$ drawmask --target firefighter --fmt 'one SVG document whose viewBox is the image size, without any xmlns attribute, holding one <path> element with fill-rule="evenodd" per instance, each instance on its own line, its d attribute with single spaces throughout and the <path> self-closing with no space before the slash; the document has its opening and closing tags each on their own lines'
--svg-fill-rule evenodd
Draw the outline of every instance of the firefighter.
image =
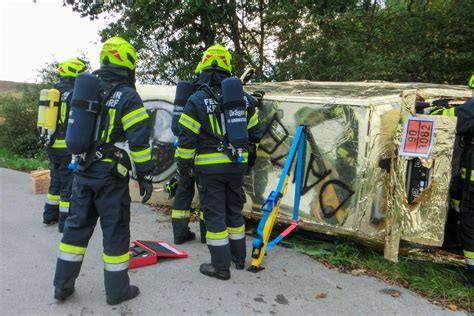
<svg viewBox="0 0 474 316">
<path fill-rule="evenodd" d="M 70 201 L 73 177 L 73 173 L 68 167 L 71 160 L 71 155 L 67 148 L 65 141 L 66 132 L 71 99 L 74 85 L 75 77 L 86 69 L 86 62 L 78 58 L 74 58 L 59 63 L 58 72 L 60 80 L 54 86 L 60 93 L 60 102 L 56 128 L 55 132 L 50 136 L 46 149 L 50 162 L 50 169 L 51 179 L 43 214 L 43 223 L 49 225 L 59 221 L 58 226 L 58 232 L 63 233 L 64 223 L 69 213 Z"/>
<path fill-rule="evenodd" d="M 176 190 L 174 194 L 174 198 L 172 208 L 172 224 L 174 240 L 174 244 L 181 244 L 195 239 L 195 233 L 191 231 L 188 225 L 191 211 L 191 205 L 194 195 L 196 178 L 193 174 L 176 175 Z M 177 90 L 173 114 L 173 118 L 171 126 L 172 131 L 175 136 L 178 136 L 179 132 L 179 119 L 183 111 L 186 100 L 185 99 L 199 88 L 199 77 L 201 73 L 200 65 L 197 66 L 195 73 L 195 79 L 193 84 L 187 82 L 183 82 L 178 83 L 177 89 L 180 89 L 182 83 L 187 88 L 183 88 L 181 93 Z M 203 215 L 201 210 L 199 210 L 201 237 L 201 242 L 205 244 L 205 227 L 203 223 Z M 180 157 L 178 150 L 174 157 Z"/>
<path fill-rule="evenodd" d="M 466 285 L 470 287 L 474 287 L 474 182 L 474 86 L 474 72 L 469 81 L 469 86 L 473 91 L 473 98 L 464 104 L 454 107 L 435 110 L 432 114 L 438 115 L 453 116 L 457 116 L 457 124 L 456 129 L 461 141 L 460 147 L 462 148 L 460 163 L 460 167 L 453 179 L 450 190 L 450 202 L 453 209 L 459 211 L 459 223 L 461 244 L 468 269 L 468 278 Z"/>
<path fill-rule="evenodd" d="M 103 135 L 104 143 L 98 147 L 96 142 L 91 143 L 92 150 L 87 152 L 84 159 L 79 159 L 74 179 L 70 215 L 66 221 L 63 236 L 59 246 L 59 253 L 54 280 L 54 297 L 59 300 L 64 300 L 74 292 L 75 281 L 79 274 L 87 246 L 99 218 L 103 236 L 103 252 L 105 291 L 107 304 L 114 305 L 132 299 L 140 293 L 138 287 L 130 284 L 128 273 L 130 230 L 130 210 L 129 181 L 127 165 L 134 162 L 141 195 L 145 195 L 142 202 L 146 202 L 150 198 L 153 188 L 151 181 L 152 175 L 151 149 L 149 143 L 149 118 L 141 100 L 135 89 L 135 71 L 137 56 L 132 45 L 120 37 L 113 37 L 104 42 L 100 57 L 100 69 L 95 72 L 104 88 L 106 97 L 102 103 L 106 111 L 104 115 L 109 123 L 98 135 Z M 76 91 L 79 96 L 79 81 L 76 81 L 71 116 L 74 116 Z M 127 140 L 131 160 L 120 144 Z M 69 134 L 74 135 L 71 122 L 66 140 L 71 150 Z M 81 133 L 80 126 L 76 126 L 77 131 L 77 138 L 86 133 Z"/>
<path fill-rule="evenodd" d="M 231 128 L 222 117 L 218 107 L 222 103 L 223 95 L 222 82 L 231 76 L 232 67 L 231 62 L 232 56 L 225 47 L 217 44 L 208 48 L 203 55 L 200 67 L 202 73 L 199 80 L 200 88 L 189 99 L 179 120 L 179 139 L 180 143 L 177 149 L 177 158 L 178 172 L 180 176 L 192 176 L 194 171 L 199 179 L 200 203 L 204 213 L 204 220 L 207 231 L 206 240 L 211 256 L 211 263 L 203 263 L 200 267 L 200 272 L 208 276 L 226 280 L 230 278 L 230 266 L 232 261 L 238 269 L 243 269 L 246 255 L 245 228 L 242 212 L 244 202 L 243 179 L 248 167 L 246 150 L 242 152 L 242 159 L 236 159 L 229 155 L 229 146 L 228 141 Z M 262 135 L 261 128 L 255 108 L 255 101 L 250 95 L 242 93 L 243 111 L 244 128 L 240 132 L 248 135 L 247 148 L 249 141 L 255 144 L 259 142 Z M 242 111 L 233 112 L 240 115 Z M 226 135 L 221 131 L 227 131 Z"/>
</svg>

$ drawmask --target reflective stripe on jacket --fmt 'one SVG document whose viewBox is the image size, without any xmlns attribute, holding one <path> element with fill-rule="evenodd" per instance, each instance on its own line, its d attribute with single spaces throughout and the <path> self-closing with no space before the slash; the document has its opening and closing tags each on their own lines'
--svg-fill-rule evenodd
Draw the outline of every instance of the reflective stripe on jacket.
<svg viewBox="0 0 474 316">
<path fill-rule="evenodd" d="M 151 159 L 151 148 L 149 142 L 149 116 L 140 97 L 134 88 L 126 84 L 121 84 L 111 95 L 105 102 L 105 106 L 108 112 L 108 129 L 102 132 L 102 137 L 105 137 L 105 144 L 112 144 L 128 140 L 128 145 L 131 157 L 135 165 L 136 170 L 138 174 L 147 174 L 152 172 L 153 167 Z M 102 172 L 101 170 L 111 171 L 103 167 L 92 164 L 86 171 L 90 169 L 93 173 Z M 112 163 L 112 159 L 105 157 L 99 162 Z M 127 171 L 123 171 L 120 173 L 126 175 Z"/>
<path fill-rule="evenodd" d="M 51 140 L 49 145 L 47 149 L 48 154 L 59 155 L 69 155 L 65 141 L 67 127 L 74 84 L 74 80 L 71 78 L 63 78 L 62 80 L 53 86 L 60 91 L 60 100 L 58 112 L 57 123 L 55 132 L 51 136 Z"/>
<path fill-rule="evenodd" d="M 201 89 L 194 93 L 189 99 L 185 106 L 184 111 L 179 120 L 179 146 L 176 151 L 175 157 L 179 168 L 189 169 L 195 167 L 196 171 L 210 174 L 229 173 L 239 173 L 244 172 L 248 169 L 247 153 L 244 152 L 245 159 L 241 162 L 232 161 L 226 152 L 219 150 L 220 142 L 216 135 L 221 136 L 224 129 L 222 125 L 220 114 L 213 113 L 217 103 L 208 93 Z M 262 136 L 262 130 L 255 107 L 256 102 L 251 96 L 245 93 L 243 98 L 246 102 L 246 112 L 249 141 L 255 143 L 259 142 Z"/>
</svg>

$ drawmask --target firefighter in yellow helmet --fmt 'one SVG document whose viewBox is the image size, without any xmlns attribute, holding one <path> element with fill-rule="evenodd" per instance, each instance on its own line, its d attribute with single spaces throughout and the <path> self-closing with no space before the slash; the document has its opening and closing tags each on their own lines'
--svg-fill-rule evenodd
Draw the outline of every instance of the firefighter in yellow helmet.
<svg viewBox="0 0 474 316">
<path fill-rule="evenodd" d="M 59 221 L 58 226 L 59 233 L 63 233 L 64 223 L 69 213 L 70 202 L 73 174 L 68 166 L 71 161 L 71 155 L 66 146 L 65 138 L 72 95 L 75 79 L 77 75 L 86 69 L 86 64 L 84 60 L 78 58 L 74 58 L 60 62 L 58 68 L 59 82 L 54 85 L 55 89 L 59 90 L 60 94 L 59 110 L 58 111 L 56 129 L 47 142 L 47 152 L 50 162 L 50 167 L 51 179 L 43 214 L 43 223 L 48 225 Z"/>
<path fill-rule="evenodd" d="M 101 68 L 93 73 L 99 78 L 104 97 L 101 101 L 103 111 L 98 111 L 107 123 L 97 134 L 101 136 L 101 142 L 92 142 L 84 155 L 80 155 L 74 181 L 70 215 L 66 221 L 63 237 L 60 243 L 54 282 L 55 289 L 54 297 L 59 300 L 64 300 L 74 292 L 75 281 L 79 274 L 89 240 L 99 218 L 103 236 L 103 258 L 106 301 L 110 306 L 135 298 L 139 293 L 139 288 L 130 284 L 128 272 L 130 229 L 129 171 L 134 163 L 141 194 L 145 196 L 141 202 L 146 202 L 150 197 L 153 190 L 152 175 L 151 149 L 149 143 L 149 117 L 135 88 L 135 69 L 138 58 L 132 45 L 121 37 L 113 37 L 104 42 L 100 58 Z M 81 86 L 77 83 L 73 94 L 79 93 Z M 124 142 L 128 142 L 129 154 L 125 149 Z M 75 98 L 71 109 L 75 110 Z M 73 132 L 71 123 L 69 136 Z M 79 129 L 75 135 L 82 135 Z"/>
<path fill-rule="evenodd" d="M 200 267 L 200 273 L 223 280 L 229 279 L 231 261 L 239 270 L 244 268 L 246 254 L 245 227 L 242 212 L 244 201 L 243 184 L 244 174 L 248 169 L 248 152 L 249 142 L 258 143 L 263 136 L 255 107 L 256 102 L 251 96 L 243 92 L 238 78 L 231 77 L 232 67 L 232 57 L 228 50 L 221 45 L 217 44 L 207 48 L 197 69 L 201 74 L 198 81 L 199 88 L 188 100 L 179 121 L 179 144 L 175 154 L 179 176 L 192 176 L 194 172 L 199 179 L 200 204 L 204 214 L 204 220 L 207 231 L 206 240 L 211 256 L 211 263 L 203 263 Z M 243 145 L 239 147 L 232 140 L 240 137 Z M 234 103 L 225 100 L 230 95 L 236 98 Z"/>
<path fill-rule="evenodd" d="M 176 175 L 171 181 L 166 184 L 166 190 L 170 193 L 170 197 L 174 197 L 173 202 L 171 215 L 172 219 L 172 225 L 174 241 L 175 244 L 181 244 L 195 239 L 195 233 L 190 230 L 189 226 L 189 222 L 191 210 L 191 206 L 195 191 L 195 184 L 198 180 L 194 175 L 185 174 L 180 176 Z M 179 120 L 184 110 L 184 107 L 190 95 L 199 89 L 200 84 L 199 79 L 202 72 L 201 61 L 196 68 L 193 83 L 185 81 L 178 82 L 176 89 L 176 95 L 174 103 L 173 115 L 171 125 L 171 129 L 174 135 L 178 138 L 179 132 Z M 199 208 L 200 236 L 201 243 L 206 243 L 205 234 L 206 234 L 202 210 Z M 175 143 L 176 147 L 179 143 L 179 139 Z"/>
<path fill-rule="evenodd" d="M 456 116 L 457 119 L 456 131 L 460 138 L 460 146 L 462 150 L 459 167 L 452 181 L 450 191 L 450 203 L 453 210 L 458 213 L 460 239 L 463 252 L 468 269 L 468 279 L 465 284 L 470 287 L 474 287 L 474 72 L 468 82 L 468 86 L 473 90 L 473 98 L 469 101 L 459 106 L 447 108 L 441 108 L 431 113 L 435 115 Z"/>
</svg>

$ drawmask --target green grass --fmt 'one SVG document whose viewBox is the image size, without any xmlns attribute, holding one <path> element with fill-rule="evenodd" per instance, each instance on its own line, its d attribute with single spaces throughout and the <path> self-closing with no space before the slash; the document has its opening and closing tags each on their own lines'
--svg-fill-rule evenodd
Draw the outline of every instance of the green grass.
<svg viewBox="0 0 474 316">
<path fill-rule="evenodd" d="M 26 158 L 19 155 L 15 153 L 11 150 L 7 148 L 0 147 L 0 167 L 29 172 L 30 171 L 40 169 L 49 169 L 49 161 L 46 154 L 42 153 L 38 154 L 38 156 L 34 158 Z"/>
<path fill-rule="evenodd" d="M 307 254 L 329 267 L 344 272 L 356 272 L 377 277 L 388 283 L 400 285 L 424 296 L 433 302 L 454 309 L 461 308 L 468 311 L 474 311 L 474 289 L 465 287 L 462 282 L 467 278 L 467 270 L 464 266 L 451 263 L 439 263 L 427 259 L 427 255 L 418 255 L 412 254 L 400 255 L 398 264 L 384 259 L 382 252 L 350 242 L 331 242 L 312 239 L 295 234 L 282 242 L 286 246 Z"/>
</svg>

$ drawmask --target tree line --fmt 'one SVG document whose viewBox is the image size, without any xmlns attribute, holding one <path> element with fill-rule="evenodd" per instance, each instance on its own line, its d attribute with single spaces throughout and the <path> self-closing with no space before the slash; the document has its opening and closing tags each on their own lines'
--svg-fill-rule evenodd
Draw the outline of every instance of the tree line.
<svg viewBox="0 0 474 316">
<path fill-rule="evenodd" d="M 397 82 L 423 82 L 465 84 L 474 68 L 474 0 L 238 0 L 124 0 L 99 3 L 70 1 L 65 3 L 83 16 L 95 19 L 104 14 L 120 17 L 100 32 L 103 40 L 111 36 L 119 35 L 129 40 L 138 50 L 140 61 L 138 72 L 140 81 L 146 83 L 174 83 L 179 79 L 191 78 L 205 48 L 217 42 L 221 43 L 232 49 L 234 57 L 233 64 L 238 76 L 247 67 L 256 68 L 256 79 L 260 81 L 279 81 L 299 79 L 333 81 L 383 80 Z"/>
</svg>

